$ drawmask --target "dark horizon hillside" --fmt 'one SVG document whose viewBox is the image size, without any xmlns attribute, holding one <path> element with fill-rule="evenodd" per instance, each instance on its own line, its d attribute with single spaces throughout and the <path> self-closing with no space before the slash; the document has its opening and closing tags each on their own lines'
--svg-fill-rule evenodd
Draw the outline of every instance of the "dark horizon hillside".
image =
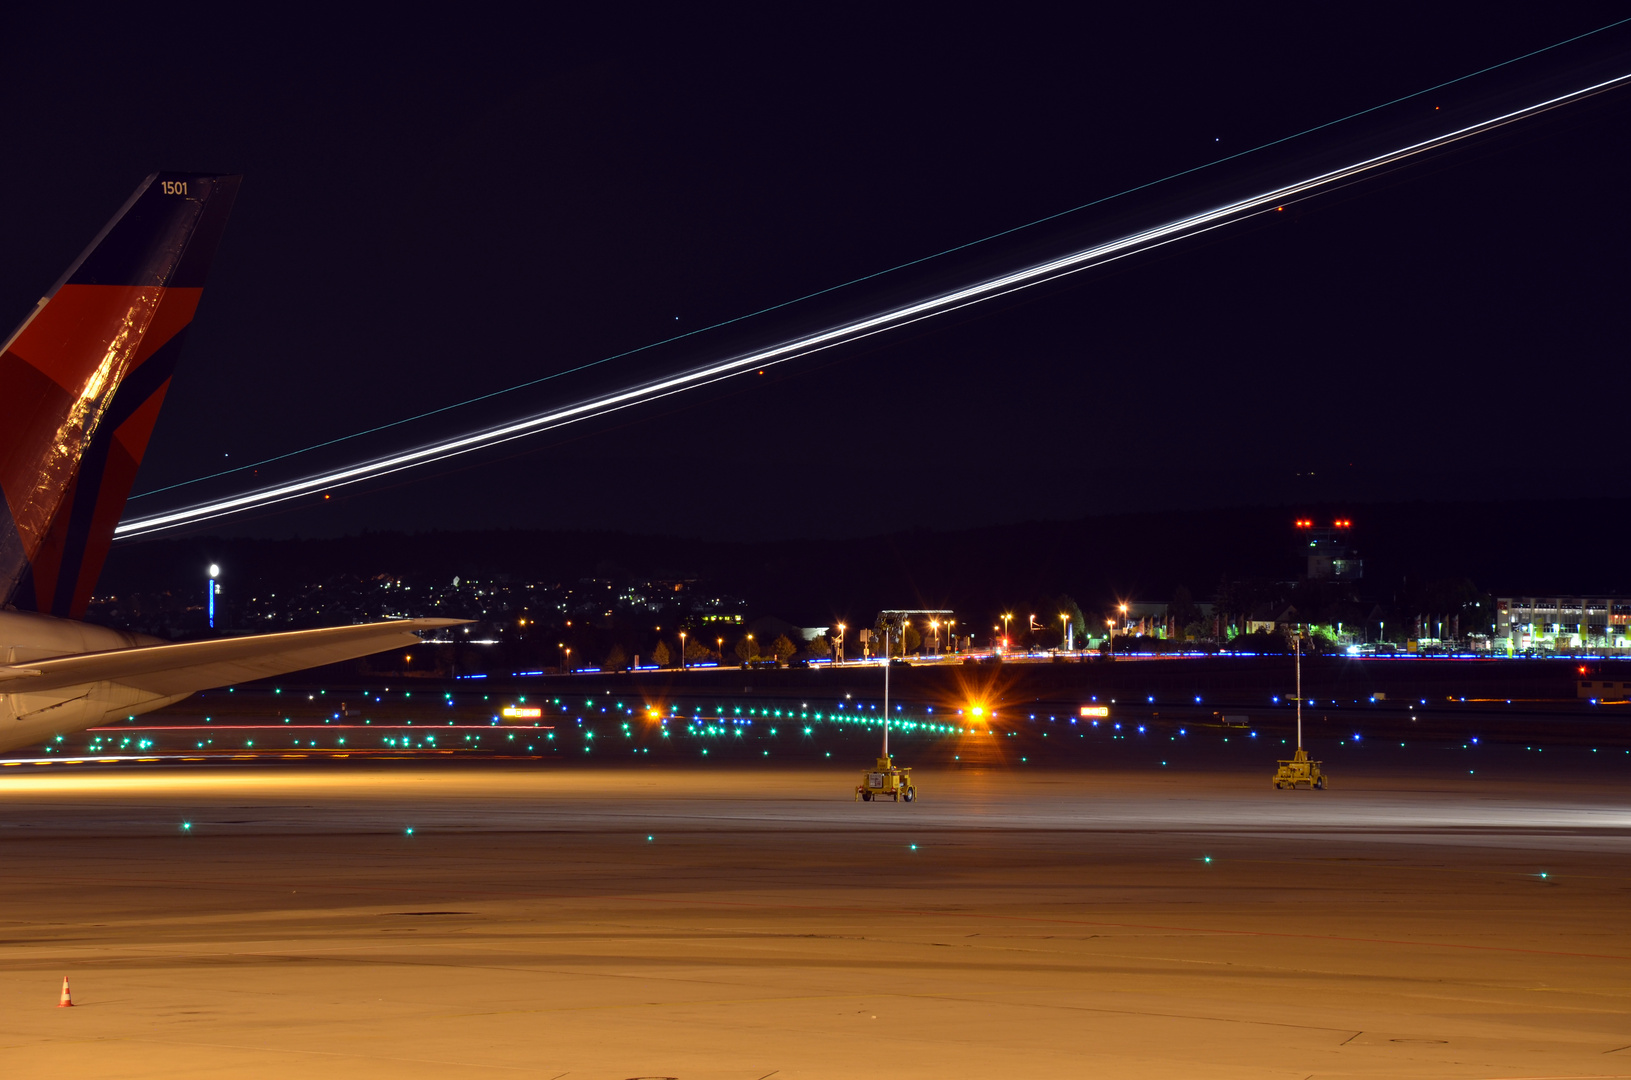
<svg viewBox="0 0 1631 1080">
<path fill-rule="evenodd" d="M 745 543 L 608 532 L 503 530 L 366 533 L 338 538 L 275 540 L 209 537 L 164 538 L 118 545 L 109 560 L 97 593 L 157 592 L 195 588 L 209 562 L 219 563 L 234 589 L 290 587 L 339 575 L 437 579 L 465 578 L 571 582 L 582 578 L 701 579 L 713 591 L 741 597 L 753 614 L 770 613 L 815 625 L 840 612 L 864 612 L 886 607 L 948 607 L 974 614 L 1064 592 L 1090 610 L 1118 599 L 1167 600 L 1180 585 L 1204 602 L 1224 580 L 1291 580 L 1302 574 L 1294 519 L 1351 517 L 1353 545 L 1366 564 L 1362 593 L 1379 601 L 1423 581 L 1467 578 L 1488 594 L 1619 594 L 1631 591 L 1631 567 L 1624 541 L 1631 523 L 1631 499 L 1571 499 L 1210 510 L 1127 514 L 950 531 L 912 530 L 847 541 L 791 540 Z"/>
</svg>

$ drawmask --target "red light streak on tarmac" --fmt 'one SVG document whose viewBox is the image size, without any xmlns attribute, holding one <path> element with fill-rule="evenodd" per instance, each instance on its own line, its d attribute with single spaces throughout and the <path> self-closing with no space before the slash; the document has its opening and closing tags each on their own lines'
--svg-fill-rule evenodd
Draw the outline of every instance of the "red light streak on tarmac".
<svg viewBox="0 0 1631 1080">
<path fill-rule="evenodd" d="M 395 722 L 391 723 L 358 725 L 354 724 L 239 724 L 235 723 L 146 726 L 125 725 L 96 727 L 86 730 L 95 732 L 187 731 L 191 732 L 272 730 L 281 731 L 312 730 L 331 731 L 354 731 L 410 730 L 437 733 L 449 731 L 553 731 L 553 725 L 532 725 L 524 726 L 495 724 L 465 725 Z"/>
</svg>

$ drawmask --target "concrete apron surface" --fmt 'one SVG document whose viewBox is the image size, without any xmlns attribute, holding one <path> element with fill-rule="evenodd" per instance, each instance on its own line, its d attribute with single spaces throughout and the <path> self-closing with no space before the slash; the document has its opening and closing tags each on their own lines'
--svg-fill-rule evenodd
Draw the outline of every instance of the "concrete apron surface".
<svg viewBox="0 0 1631 1080">
<path fill-rule="evenodd" d="M 852 802 L 858 769 L 641 770 L 405 766 L 401 769 L 44 770 L 0 777 L 0 1073 L 9 1076 L 675 1077 L 684 1080 L 831 1077 L 1631 1077 L 1630 801 L 1613 786 L 1580 786 L 1563 777 L 1468 784 L 1454 776 L 1370 777 L 1322 792 L 1278 792 L 1260 774 L 922 772 L 918 804 Z M 71 977 L 75 1008 L 56 1008 L 62 976 Z"/>
</svg>

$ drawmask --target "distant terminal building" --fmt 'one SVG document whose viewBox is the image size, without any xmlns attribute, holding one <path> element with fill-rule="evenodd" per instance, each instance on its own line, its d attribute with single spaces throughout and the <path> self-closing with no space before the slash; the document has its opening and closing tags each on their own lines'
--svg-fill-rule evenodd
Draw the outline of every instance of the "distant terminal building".
<svg viewBox="0 0 1631 1080">
<path fill-rule="evenodd" d="M 1555 597 L 1509 597 L 1496 599 L 1495 649 L 1509 653 L 1521 652 L 1578 650 L 1590 652 L 1631 650 L 1631 597 Z"/>
<path fill-rule="evenodd" d="M 1296 521 L 1300 543 L 1299 553 L 1306 557 L 1306 578 L 1313 581 L 1357 581 L 1363 578 L 1363 562 L 1353 550 L 1350 539 L 1351 519 L 1337 518 L 1329 527 L 1317 525 L 1312 518 L 1301 518 Z"/>
<path fill-rule="evenodd" d="M 1188 618 L 1191 626 L 1198 622 L 1208 630 L 1199 636 L 1209 636 L 1215 629 L 1213 625 L 1216 606 L 1210 603 L 1193 603 L 1188 612 L 1179 613 L 1171 603 L 1130 602 L 1122 606 L 1123 614 L 1114 633 L 1136 636 L 1146 635 L 1162 639 L 1183 639 L 1187 627 L 1180 624 L 1180 619 Z"/>
<path fill-rule="evenodd" d="M 940 653 L 944 647 L 956 652 L 957 647 L 955 611 L 948 609 L 886 609 L 879 612 L 875 625 L 880 628 L 889 627 L 898 639 L 907 627 L 915 629 L 920 637 L 922 651 L 926 653 Z"/>
</svg>

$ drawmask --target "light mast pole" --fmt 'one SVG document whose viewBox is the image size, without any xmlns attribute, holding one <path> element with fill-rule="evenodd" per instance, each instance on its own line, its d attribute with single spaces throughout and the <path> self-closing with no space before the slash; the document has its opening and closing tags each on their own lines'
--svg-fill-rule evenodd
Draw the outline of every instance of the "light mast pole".
<svg viewBox="0 0 1631 1080">
<path fill-rule="evenodd" d="M 1301 625 L 1298 625 L 1295 643 L 1295 667 L 1296 675 L 1295 679 L 1296 693 L 1296 732 L 1297 748 L 1300 752 L 1303 748 L 1302 737 L 1302 720 L 1301 716 L 1302 702 L 1300 683 Z"/>
<path fill-rule="evenodd" d="M 889 637 L 889 629 L 886 623 L 884 630 L 884 666 L 885 670 L 884 681 L 884 696 L 883 757 L 888 760 L 889 754 L 888 742 L 889 728 L 889 671 L 891 664 L 891 657 Z"/>
</svg>

